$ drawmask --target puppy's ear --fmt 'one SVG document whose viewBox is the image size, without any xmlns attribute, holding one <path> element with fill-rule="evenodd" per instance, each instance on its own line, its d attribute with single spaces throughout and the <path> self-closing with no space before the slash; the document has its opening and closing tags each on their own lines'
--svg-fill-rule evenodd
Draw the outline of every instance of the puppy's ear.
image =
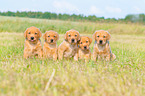
<svg viewBox="0 0 145 96">
<path fill-rule="evenodd" d="M 110 40 L 111 36 L 109 32 L 107 32 L 107 40 Z"/>
<path fill-rule="evenodd" d="M 46 40 L 46 31 L 43 36 L 44 40 Z"/>
<path fill-rule="evenodd" d="M 67 35 L 67 31 L 64 36 L 64 39 L 67 41 L 68 40 Z"/>
<path fill-rule="evenodd" d="M 27 38 L 27 35 L 28 27 L 24 33 L 24 37 Z"/>
<path fill-rule="evenodd" d="M 80 41 L 81 37 L 79 33 L 78 34 L 78 41 Z"/>
<path fill-rule="evenodd" d="M 59 35 L 56 31 L 56 33 L 57 41 L 59 39 Z"/>
<path fill-rule="evenodd" d="M 96 35 L 98 31 L 95 31 L 94 35 L 93 33 L 93 39 L 96 40 Z"/>
<path fill-rule="evenodd" d="M 38 31 L 38 37 L 39 39 L 42 35 L 41 31 L 40 30 L 39 28 Z"/>
<path fill-rule="evenodd" d="M 89 39 L 90 45 L 92 42 L 92 38 L 88 37 Z"/>
</svg>

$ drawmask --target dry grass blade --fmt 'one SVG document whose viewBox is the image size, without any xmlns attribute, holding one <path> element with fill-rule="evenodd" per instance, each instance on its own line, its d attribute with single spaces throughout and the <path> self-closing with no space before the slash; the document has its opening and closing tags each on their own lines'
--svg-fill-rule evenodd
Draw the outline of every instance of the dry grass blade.
<svg viewBox="0 0 145 96">
<path fill-rule="evenodd" d="M 46 92 L 53 78 L 55 73 L 55 69 L 53 69 L 53 71 L 49 80 L 47 83 L 46 87 L 45 88 L 44 92 Z"/>
</svg>

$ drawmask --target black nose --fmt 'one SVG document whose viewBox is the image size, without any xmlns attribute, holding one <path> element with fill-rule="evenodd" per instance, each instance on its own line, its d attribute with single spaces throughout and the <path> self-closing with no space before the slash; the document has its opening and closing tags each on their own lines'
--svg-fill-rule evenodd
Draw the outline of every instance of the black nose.
<svg viewBox="0 0 145 96">
<path fill-rule="evenodd" d="M 87 49 L 87 46 L 84 46 L 84 49 Z"/>
<path fill-rule="evenodd" d="M 53 39 L 51 39 L 51 42 L 53 42 Z"/>
<path fill-rule="evenodd" d="M 33 38 L 35 37 L 31 37 L 31 40 L 35 39 Z"/>
<path fill-rule="evenodd" d="M 72 39 L 72 44 L 75 40 L 76 39 Z"/>
<path fill-rule="evenodd" d="M 100 44 L 102 44 L 102 42 L 104 41 L 100 40 Z"/>
</svg>

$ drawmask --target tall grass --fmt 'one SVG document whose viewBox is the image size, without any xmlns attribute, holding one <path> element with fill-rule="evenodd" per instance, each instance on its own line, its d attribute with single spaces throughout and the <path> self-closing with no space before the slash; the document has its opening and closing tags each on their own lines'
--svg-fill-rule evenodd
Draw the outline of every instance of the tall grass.
<svg viewBox="0 0 145 96">
<path fill-rule="evenodd" d="M 14 17 L 6 17 L 0 16 L 0 32 L 23 32 L 29 27 L 34 26 L 39 27 L 42 32 L 43 33 L 48 30 L 54 30 L 58 32 L 60 33 L 58 34 L 63 34 L 67 31 L 71 29 L 75 29 L 79 31 L 81 33 L 91 34 L 95 32 L 95 30 L 107 30 L 112 34 L 145 34 L 145 27 L 144 25 L 136 24 L 128 24 L 112 23 L 102 23 L 84 22 L 79 22 L 65 21 L 57 20 L 39 19 L 22 18 Z"/>
</svg>

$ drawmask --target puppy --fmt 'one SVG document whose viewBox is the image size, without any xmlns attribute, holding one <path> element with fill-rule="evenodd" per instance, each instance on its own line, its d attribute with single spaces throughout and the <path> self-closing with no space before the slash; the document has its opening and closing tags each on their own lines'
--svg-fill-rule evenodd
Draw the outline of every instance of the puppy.
<svg viewBox="0 0 145 96">
<path fill-rule="evenodd" d="M 89 47 L 89 46 L 92 42 L 92 39 L 91 38 L 86 36 L 82 36 L 80 39 L 78 46 L 79 48 L 79 59 L 85 59 L 85 62 L 88 62 L 91 58 L 91 51 Z"/>
<path fill-rule="evenodd" d="M 43 57 L 48 58 L 53 58 L 53 60 L 57 60 L 57 43 L 56 45 L 58 38 L 59 40 L 59 36 L 57 32 L 51 30 L 46 32 L 45 33 L 43 36 L 43 37 L 45 41 L 44 40 L 43 53 Z"/>
<path fill-rule="evenodd" d="M 96 61 L 96 59 L 105 59 L 107 61 L 114 60 L 116 58 L 115 54 L 112 53 L 109 43 L 109 39 L 111 38 L 111 34 L 110 36 L 109 32 L 102 30 L 98 31 L 96 31 L 93 35 L 93 37 L 95 41 L 93 52 L 93 60 Z"/>
<path fill-rule="evenodd" d="M 26 39 L 25 38 L 24 52 L 24 58 L 27 58 L 25 59 L 32 57 L 36 56 L 34 57 L 40 57 L 41 59 L 42 55 L 42 48 L 40 38 L 42 34 L 40 30 L 37 28 L 33 26 L 31 27 L 26 29 L 25 33 L 24 31 L 24 36 Z"/>
<path fill-rule="evenodd" d="M 67 31 L 64 37 L 65 38 L 63 42 L 59 45 L 58 50 L 58 59 L 61 60 L 64 58 L 62 57 L 69 58 L 73 57 L 75 61 L 78 61 L 78 42 L 80 39 L 80 35 L 78 31 L 72 29 L 72 30 Z"/>
</svg>

